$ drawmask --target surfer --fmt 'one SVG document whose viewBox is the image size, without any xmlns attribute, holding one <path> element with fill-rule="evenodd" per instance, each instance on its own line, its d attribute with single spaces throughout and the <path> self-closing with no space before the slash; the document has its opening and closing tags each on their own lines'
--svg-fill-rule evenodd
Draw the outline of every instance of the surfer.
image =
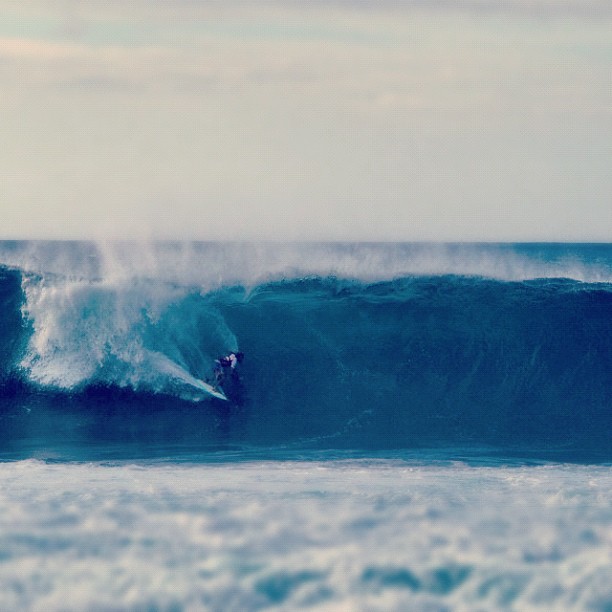
<svg viewBox="0 0 612 612">
<path fill-rule="evenodd" d="M 236 366 L 243 361 L 245 355 L 241 352 L 232 352 L 227 355 L 219 358 L 215 360 L 214 373 L 214 377 L 216 386 L 221 385 L 226 377 L 226 371 L 229 371 L 232 377 L 237 377 Z"/>
</svg>

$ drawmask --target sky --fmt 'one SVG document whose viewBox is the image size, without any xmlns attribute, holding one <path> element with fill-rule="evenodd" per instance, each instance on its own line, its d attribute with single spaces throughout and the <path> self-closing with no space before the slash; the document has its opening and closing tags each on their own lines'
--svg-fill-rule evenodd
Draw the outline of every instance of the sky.
<svg viewBox="0 0 612 612">
<path fill-rule="evenodd" d="M 267 1 L 139 0 L 5 0 L 0 7 L 0 238 L 146 238 L 242 240 L 612 241 L 612 4 L 607 0 L 271 0 Z"/>
</svg>

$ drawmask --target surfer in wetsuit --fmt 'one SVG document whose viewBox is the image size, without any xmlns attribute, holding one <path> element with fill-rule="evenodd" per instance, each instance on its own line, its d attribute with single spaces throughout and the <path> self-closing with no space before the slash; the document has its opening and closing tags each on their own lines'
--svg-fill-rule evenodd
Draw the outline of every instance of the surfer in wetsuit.
<svg viewBox="0 0 612 612">
<path fill-rule="evenodd" d="M 214 373 L 215 383 L 217 387 L 223 382 L 226 377 L 226 373 L 228 370 L 232 377 L 233 378 L 237 378 L 236 366 L 243 361 L 245 355 L 241 352 L 232 352 L 227 355 L 219 358 L 215 360 Z"/>
</svg>

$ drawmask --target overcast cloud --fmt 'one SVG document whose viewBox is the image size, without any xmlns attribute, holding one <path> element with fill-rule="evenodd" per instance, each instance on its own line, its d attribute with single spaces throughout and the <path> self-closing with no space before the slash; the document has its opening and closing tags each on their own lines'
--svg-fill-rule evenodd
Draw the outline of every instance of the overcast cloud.
<svg viewBox="0 0 612 612">
<path fill-rule="evenodd" d="M 0 9 L 0 131 L 4 140 L 0 152 L 0 237 L 41 237 L 142 236 L 195 239 L 612 240 L 612 12 L 609 1 L 416 2 L 180 2 L 138 1 L 33 2 Z"/>
</svg>

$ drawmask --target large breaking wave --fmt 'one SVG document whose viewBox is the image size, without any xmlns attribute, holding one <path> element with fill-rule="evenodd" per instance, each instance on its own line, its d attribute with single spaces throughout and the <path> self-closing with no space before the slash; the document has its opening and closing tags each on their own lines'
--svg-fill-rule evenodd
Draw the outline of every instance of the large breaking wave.
<svg viewBox="0 0 612 612">
<path fill-rule="evenodd" d="M 2 311 L 0 358 L 2 394 L 0 449 L 4 456 L 47 454 L 82 456 L 97 450 L 110 456 L 208 452 L 218 449 L 329 449 L 373 452 L 430 447 L 469 447 L 609 460 L 612 395 L 612 250 L 609 245 L 573 246 L 562 245 L 206 244 L 113 244 L 28 242 L 0 245 L 0 307 Z M 239 383 L 228 389 L 229 403 L 213 400 L 192 383 L 211 374 L 215 356 L 238 348 L 246 354 Z"/>
</svg>

